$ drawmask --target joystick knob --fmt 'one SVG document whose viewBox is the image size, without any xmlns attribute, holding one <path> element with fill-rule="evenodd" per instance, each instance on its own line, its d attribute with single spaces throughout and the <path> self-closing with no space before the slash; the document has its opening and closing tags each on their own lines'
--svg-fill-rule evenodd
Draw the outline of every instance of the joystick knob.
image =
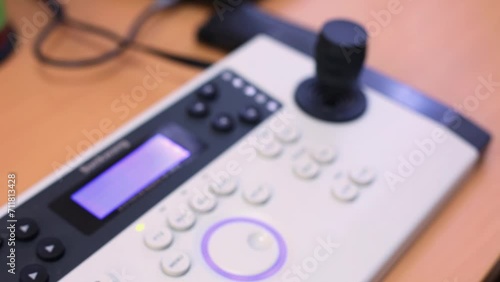
<svg viewBox="0 0 500 282">
<path fill-rule="evenodd" d="M 359 86 L 359 77 L 363 67 L 367 46 L 367 35 L 362 27 L 352 22 L 344 20 L 335 20 L 327 23 L 323 28 L 317 42 L 315 55 L 316 63 L 316 76 L 305 81 L 298 88 L 296 94 L 296 102 L 306 113 L 323 120 L 337 122 L 343 122 L 355 119 L 362 115 L 366 108 L 367 101 Z"/>
</svg>

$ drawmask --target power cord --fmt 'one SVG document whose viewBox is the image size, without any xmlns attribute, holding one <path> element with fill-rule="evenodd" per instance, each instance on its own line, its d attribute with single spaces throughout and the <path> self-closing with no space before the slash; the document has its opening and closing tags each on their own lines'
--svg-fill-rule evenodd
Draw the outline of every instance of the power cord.
<svg viewBox="0 0 500 282">
<path fill-rule="evenodd" d="M 35 56 L 40 62 L 54 66 L 68 68 L 74 68 L 94 66 L 105 62 L 117 57 L 130 47 L 162 58 L 171 60 L 196 67 L 205 68 L 212 64 L 205 61 L 177 55 L 143 44 L 139 43 L 135 41 L 137 35 L 144 24 L 151 16 L 160 11 L 173 6 L 179 2 L 179 0 L 157 0 L 149 6 L 136 18 L 126 36 L 124 37 L 108 29 L 89 23 L 69 17 L 65 12 L 63 6 L 56 0 L 44 0 L 45 4 L 49 7 L 54 14 L 54 19 L 44 27 L 39 34 L 35 42 L 33 51 Z M 65 59 L 57 59 L 43 52 L 43 46 L 50 34 L 59 26 L 65 26 L 81 30 L 98 35 L 115 42 L 118 45 L 113 49 L 97 56 L 91 58 L 71 60 Z"/>
</svg>

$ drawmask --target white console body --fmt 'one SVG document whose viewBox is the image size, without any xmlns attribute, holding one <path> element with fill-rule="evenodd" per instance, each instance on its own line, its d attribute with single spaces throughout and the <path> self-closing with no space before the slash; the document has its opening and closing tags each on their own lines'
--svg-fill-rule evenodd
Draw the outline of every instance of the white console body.
<svg viewBox="0 0 500 282">
<path fill-rule="evenodd" d="M 451 131 L 430 119 L 403 107 L 371 88 L 363 88 L 368 100 L 368 110 L 360 119 L 346 123 L 330 123 L 317 120 L 305 114 L 295 105 L 294 92 L 301 81 L 314 75 L 314 60 L 264 36 L 260 36 L 233 53 L 179 90 L 165 98 L 158 106 L 143 115 L 111 138 L 117 139 L 212 77 L 228 68 L 258 86 L 283 104 L 281 109 L 167 197 L 162 200 L 60 280 L 70 282 L 234 281 L 279 281 L 288 282 L 311 281 L 370 281 L 379 279 L 471 169 L 480 156 L 478 151 Z M 214 189 L 208 186 L 230 175 L 231 179 Z M 207 252 L 218 270 L 209 262 L 202 248 Z M 235 87 L 245 91 L 245 87 L 236 82 Z M 211 228 L 213 235 L 207 239 L 207 233 Z M 228 76 L 229 84 L 236 78 Z"/>
</svg>

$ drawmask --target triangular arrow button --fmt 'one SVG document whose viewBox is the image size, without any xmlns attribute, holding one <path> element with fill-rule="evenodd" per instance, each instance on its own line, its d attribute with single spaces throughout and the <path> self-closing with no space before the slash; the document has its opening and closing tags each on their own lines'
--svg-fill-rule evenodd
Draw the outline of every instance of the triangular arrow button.
<svg viewBox="0 0 500 282">
<path fill-rule="evenodd" d="M 25 225 L 20 226 L 20 230 L 24 233 L 25 233 L 29 230 L 30 226 L 27 224 Z"/>
<path fill-rule="evenodd" d="M 28 275 L 32 280 L 36 280 L 37 276 L 38 276 L 38 272 L 34 272 Z"/>
<path fill-rule="evenodd" d="M 52 253 L 52 251 L 53 251 L 55 246 L 53 245 L 48 245 L 50 246 L 46 246 L 45 249 L 47 252 Z"/>
</svg>

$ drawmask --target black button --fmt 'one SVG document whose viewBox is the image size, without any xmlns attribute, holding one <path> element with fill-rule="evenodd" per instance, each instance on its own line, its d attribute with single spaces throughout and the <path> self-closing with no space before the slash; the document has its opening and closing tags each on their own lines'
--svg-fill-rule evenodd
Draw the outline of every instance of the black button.
<svg viewBox="0 0 500 282">
<path fill-rule="evenodd" d="M 33 239 L 38 235 L 39 229 L 37 223 L 33 220 L 29 218 L 22 218 L 17 221 L 16 226 L 16 238 L 22 241 L 28 241 Z"/>
<path fill-rule="evenodd" d="M 25 267 L 21 270 L 20 277 L 20 282 L 47 282 L 49 278 L 49 276 L 46 269 L 42 266 L 37 264 L 32 264 Z"/>
<path fill-rule="evenodd" d="M 216 86 L 212 83 L 211 83 L 204 85 L 198 92 L 198 97 L 199 97 L 206 100 L 212 100 L 216 99 L 217 95 L 217 90 Z"/>
<path fill-rule="evenodd" d="M 241 111 L 239 116 L 242 121 L 246 123 L 253 124 L 257 124 L 261 119 L 261 114 L 258 108 L 257 108 L 253 106 L 249 106 L 247 107 L 246 107 Z"/>
<path fill-rule="evenodd" d="M 234 127 L 234 122 L 232 118 L 227 114 L 218 114 L 212 121 L 212 126 L 214 130 L 222 132 L 227 132 L 231 131 Z"/>
<path fill-rule="evenodd" d="M 208 115 L 209 111 L 208 105 L 206 103 L 199 101 L 196 102 L 189 106 L 187 110 L 189 115 L 193 117 L 200 118 L 206 117 Z"/>
<path fill-rule="evenodd" d="M 64 255 L 65 249 L 64 245 L 62 243 L 59 239 L 55 238 L 46 238 L 39 241 L 36 248 L 36 251 L 39 258 L 46 261 L 54 261 L 59 259 Z"/>
</svg>

